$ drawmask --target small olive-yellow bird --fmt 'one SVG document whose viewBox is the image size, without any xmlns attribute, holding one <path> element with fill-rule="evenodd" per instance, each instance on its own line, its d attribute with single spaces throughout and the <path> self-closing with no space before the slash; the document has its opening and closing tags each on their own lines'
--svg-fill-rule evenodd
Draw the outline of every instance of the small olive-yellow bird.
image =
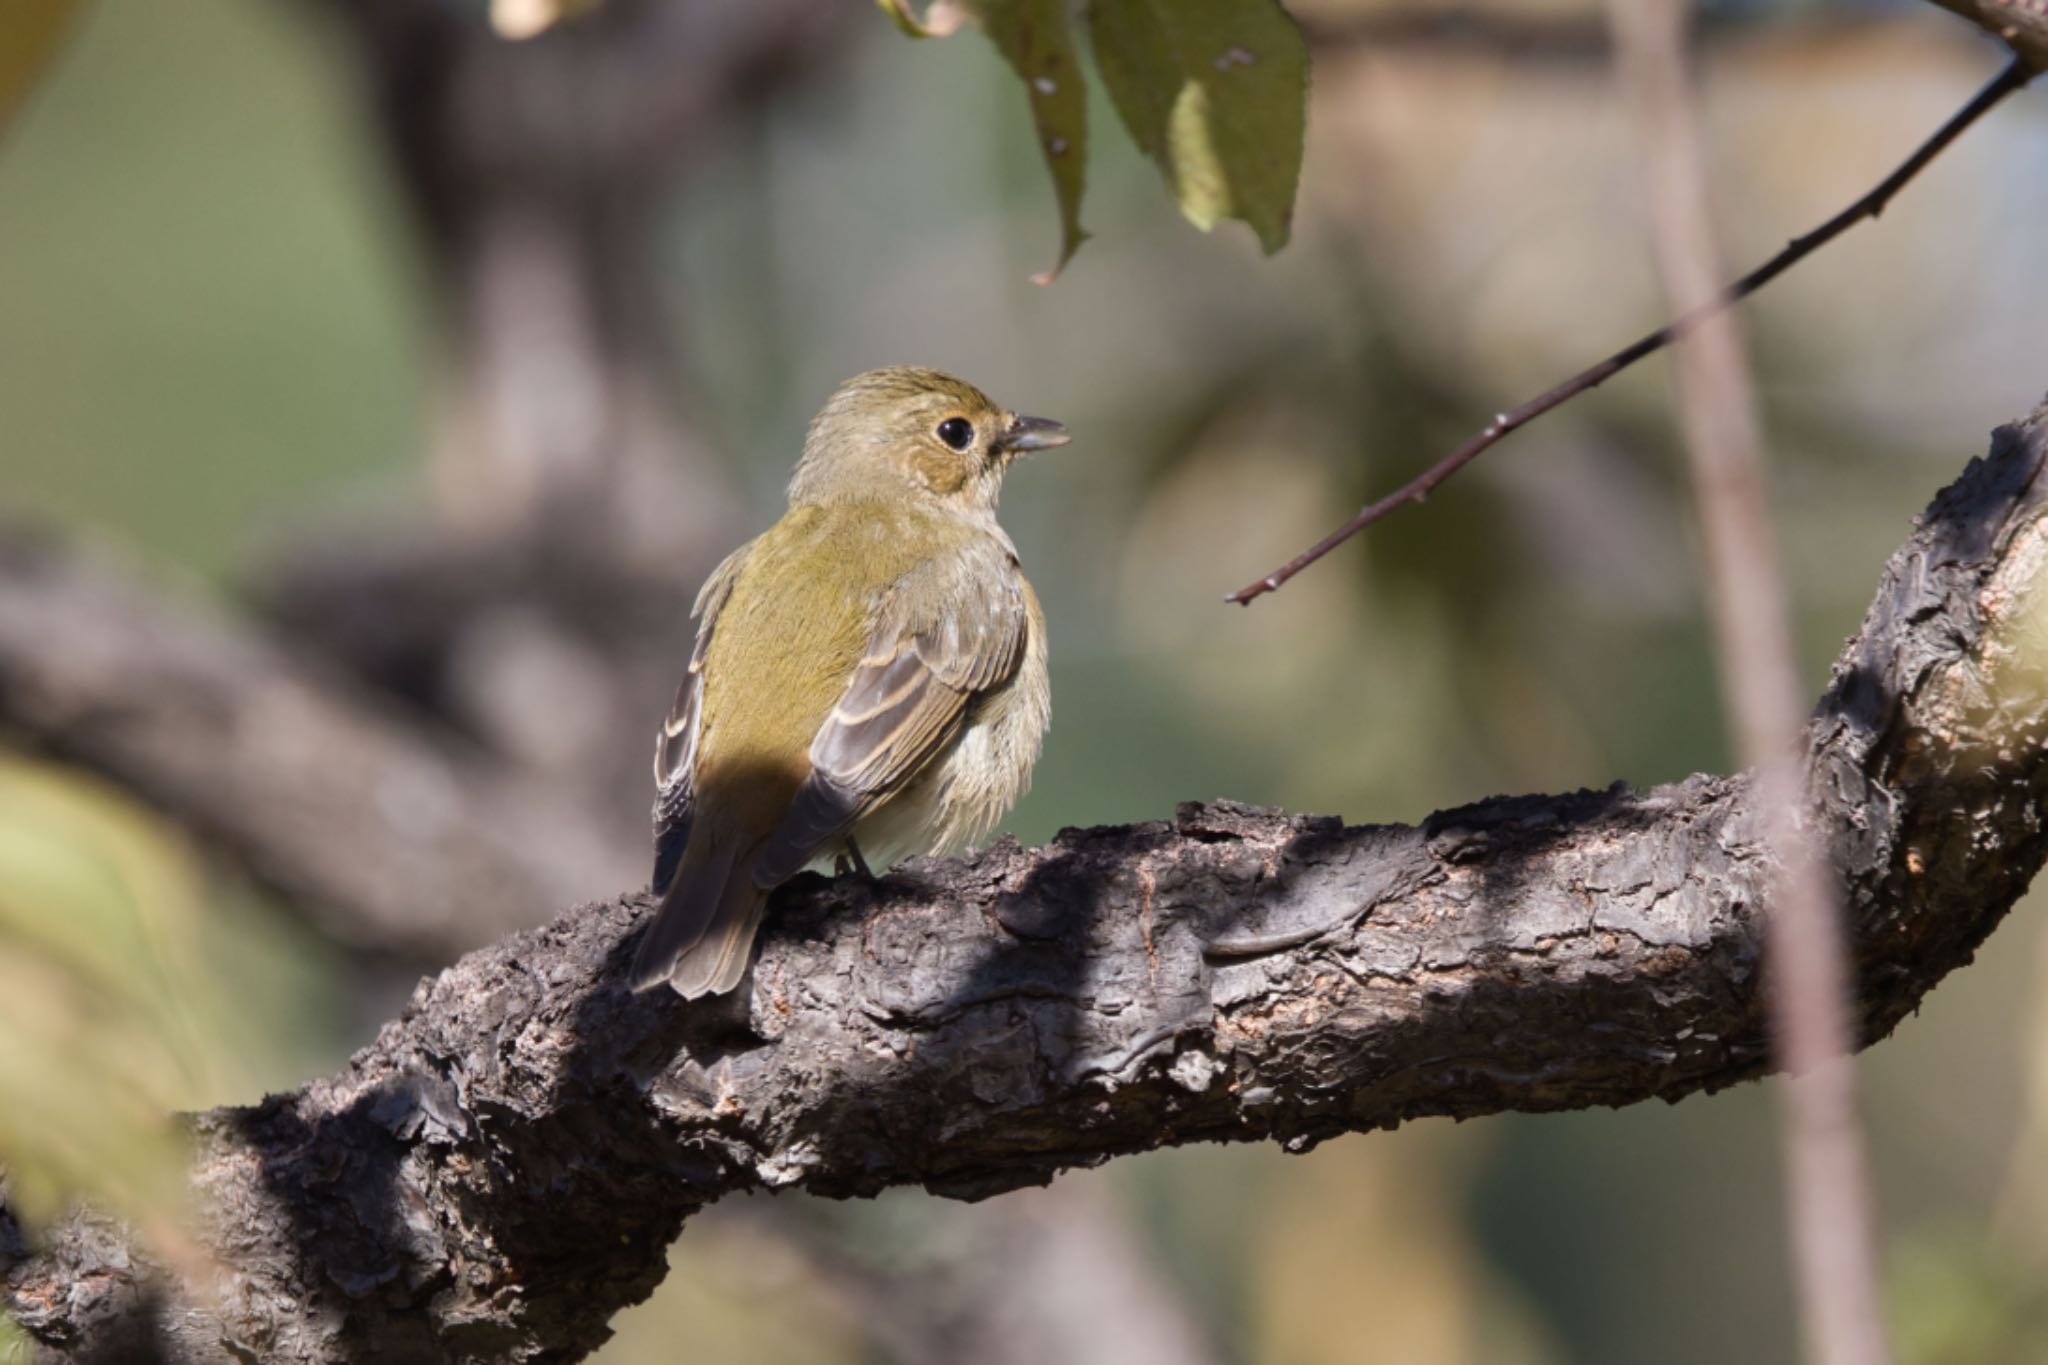
<svg viewBox="0 0 2048 1365">
<path fill-rule="evenodd" d="M 661 901 L 632 967 L 636 990 L 666 982 L 686 998 L 733 990 L 745 975 L 769 891 L 815 861 L 867 871 L 868 862 L 956 850 L 985 838 L 1026 789 L 1050 715 L 1043 613 L 995 514 L 1002 477 L 1017 455 L 1067 443 L 1061 423 L 1007 412 L 970 384 L 929 369 L 901 367 L 866 372 L 839 387 L 811 425 L 781 519 L 715 569 L 697 597 L 695 650 L 657 743 L 654 889 Z"/>
</svg>

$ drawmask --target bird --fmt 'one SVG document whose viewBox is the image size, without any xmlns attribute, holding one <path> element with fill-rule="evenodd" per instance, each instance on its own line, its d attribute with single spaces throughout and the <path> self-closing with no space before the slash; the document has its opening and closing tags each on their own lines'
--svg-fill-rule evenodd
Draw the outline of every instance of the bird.
<svg viewBox="0 0 2048 1365">
<path fill-rule="evenodd" d="M 1070 441 L 1062 422 L 1007 411 L 971 384 L 930 368 L 899 366 L 871 370 L 841 384 L 811 422 L 780 520 L 726 558 L 707 578 L 694 604 L 695 645 L 655 747 L 655 913 L 636 950 L 629 980 L 636 991 L 667 984 L 687 1000 L 733 991 L 746 976 L 770 891 L 807 867 L 861 873 L 915 854 L 943 855 L 984 841 L 1028 787 L 1050 718 L 1045 616 L 995 511 L 1004 475 L 1016 458 Z"/>
</svg>

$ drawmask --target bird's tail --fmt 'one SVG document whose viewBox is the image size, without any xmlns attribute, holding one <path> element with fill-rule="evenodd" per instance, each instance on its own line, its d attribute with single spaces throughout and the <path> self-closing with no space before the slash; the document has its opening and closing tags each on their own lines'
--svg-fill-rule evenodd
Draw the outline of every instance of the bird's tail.
<svg viewBox="0 0 2048 1365">
<path fill-rule="evenodd" d="M 634 990 L 646 990 L 666 982 L 686 999 L 732 991 L 744 976 L 765 907 L 765 894 L 743 870 L 735 876 L 735 858 L 725 841 L 704 837 L 710 831 L 701 831 L 688 847 L 636 952 L 631 979 Z"/>
</svg>

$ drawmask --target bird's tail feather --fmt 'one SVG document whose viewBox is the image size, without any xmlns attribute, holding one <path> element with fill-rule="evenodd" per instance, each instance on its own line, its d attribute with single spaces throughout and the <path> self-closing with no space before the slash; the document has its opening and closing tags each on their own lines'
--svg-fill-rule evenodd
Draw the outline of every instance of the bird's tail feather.
<svg viewBox="0 0 2048 1365">
<path fill-rule="evenodd" d="M 632 988 L 643 991 L 667 982 L 687 999 L 733 990 L 744 973 L 764 906 L 764 895 L 749 876 L 735 875 L 734 854 L 707 837 L 693 840 L 664 895 L 636 953 L 631 976 Z"/>
<path fill-rule="evenodd" d="M 752 960 L 753 944 L 765 913 L 766 895 L 747 878 L 735 878 L 721 900 L 715 921 L 697 943 L 681 954 L 669 976 L 671 986 L 688 1001 L 706 994 L 724 994 L 737 988 Z"/>
</svg>

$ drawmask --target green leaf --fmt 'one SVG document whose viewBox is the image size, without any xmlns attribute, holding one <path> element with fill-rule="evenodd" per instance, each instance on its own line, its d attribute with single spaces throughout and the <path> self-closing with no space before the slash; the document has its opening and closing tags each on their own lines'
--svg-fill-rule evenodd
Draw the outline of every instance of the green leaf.
<svg viewBox="0 0 2048 1365">
<path fill-rule="evenodd" d="M 202 909 L 193 862 L 141 822 L 50 768 L 0 754 L 0 1163 L 7 1170 L 9 1203 L 28 1222 L 48 1220 L 80 1193 L 148 1226 L 172 1219 L 184 1198 L 184 1142 L 170 1111 L 203 1066 L 188 1010 L 171 985 Z"/>
<path fill-rule="evenodd" d="M 1085 90 L 1077 47 L 1068 16 L 1068 0 L 934 0 L 920 19 L 909 0 L 877 0 L 878 5 L 912 38 L 946 37 L 966 18 L 978 23 L 1025 86 L 1041 152 L 1053 179 L 1062 224 L 1059 257 L 1051 269 L 1033 277 L 1038 283 L 1049 283 L 1089 235 L 1079 222 L 1085 189 L 1087 137 Z"/>
<path fill-rule="evenodd" d="M 77 7 L 75 0 L 0 0 L 0 125 L 4 125 L 54 53 Z"/>
<path fill-rule="evenodd" d="M 1061 223 L 1059 258 L 1051 269 L 1033 278 L 1046 284 L 1062 269 L 1088 235 L 1079 218 L 1085 190 L 1087 141 L 1086 96 L 1078 50 L 1068 19 L 1066 0 L 980 0 L 976 7 L 985 32 L 1025 85 L 1041 153 L 1054 182 Z"/>
<path fill-rule="evenodd" d="M 173 1260 L 190 1250 L 178 1225 L 188 1207 L 189 1134 L 174 1112 L 261 1092 L 248 1067 L 281 1040 L 305 1033 L 320 1012 L 318 986 L 275 936 L 220 895 L 198 851 L 132 798 L 75 772 L 0 750 L 0 1170 L 10 1210 L 30 1225 L 48 1221 L 81 1197 L 133 1222 L 147 1241 Z"/>
<path fill-rule="evenodd" d="M 925 17 L 920 18 L 912 9 L 910 0 L 877 0 L 878 4 L 907 36 L 918 39 L 948 36 L 957 29 L 966 12 L 962 5 L 945 0 L 938 0 L 928 7 Z"/>
<path fill-rule="evenodd" d="M 1156 161 L 1187 218 L 1206 231 L 1223 218 L 1237 218 L 1251 225 L 1268 254 L 1288 241 L 1305 137 L 1308 55 L 1302 33 L 1276 0 L 1091 0 L 1087 13 L 1097 63 L 1122 120 L 1142 150 Z"/>
</svg>

